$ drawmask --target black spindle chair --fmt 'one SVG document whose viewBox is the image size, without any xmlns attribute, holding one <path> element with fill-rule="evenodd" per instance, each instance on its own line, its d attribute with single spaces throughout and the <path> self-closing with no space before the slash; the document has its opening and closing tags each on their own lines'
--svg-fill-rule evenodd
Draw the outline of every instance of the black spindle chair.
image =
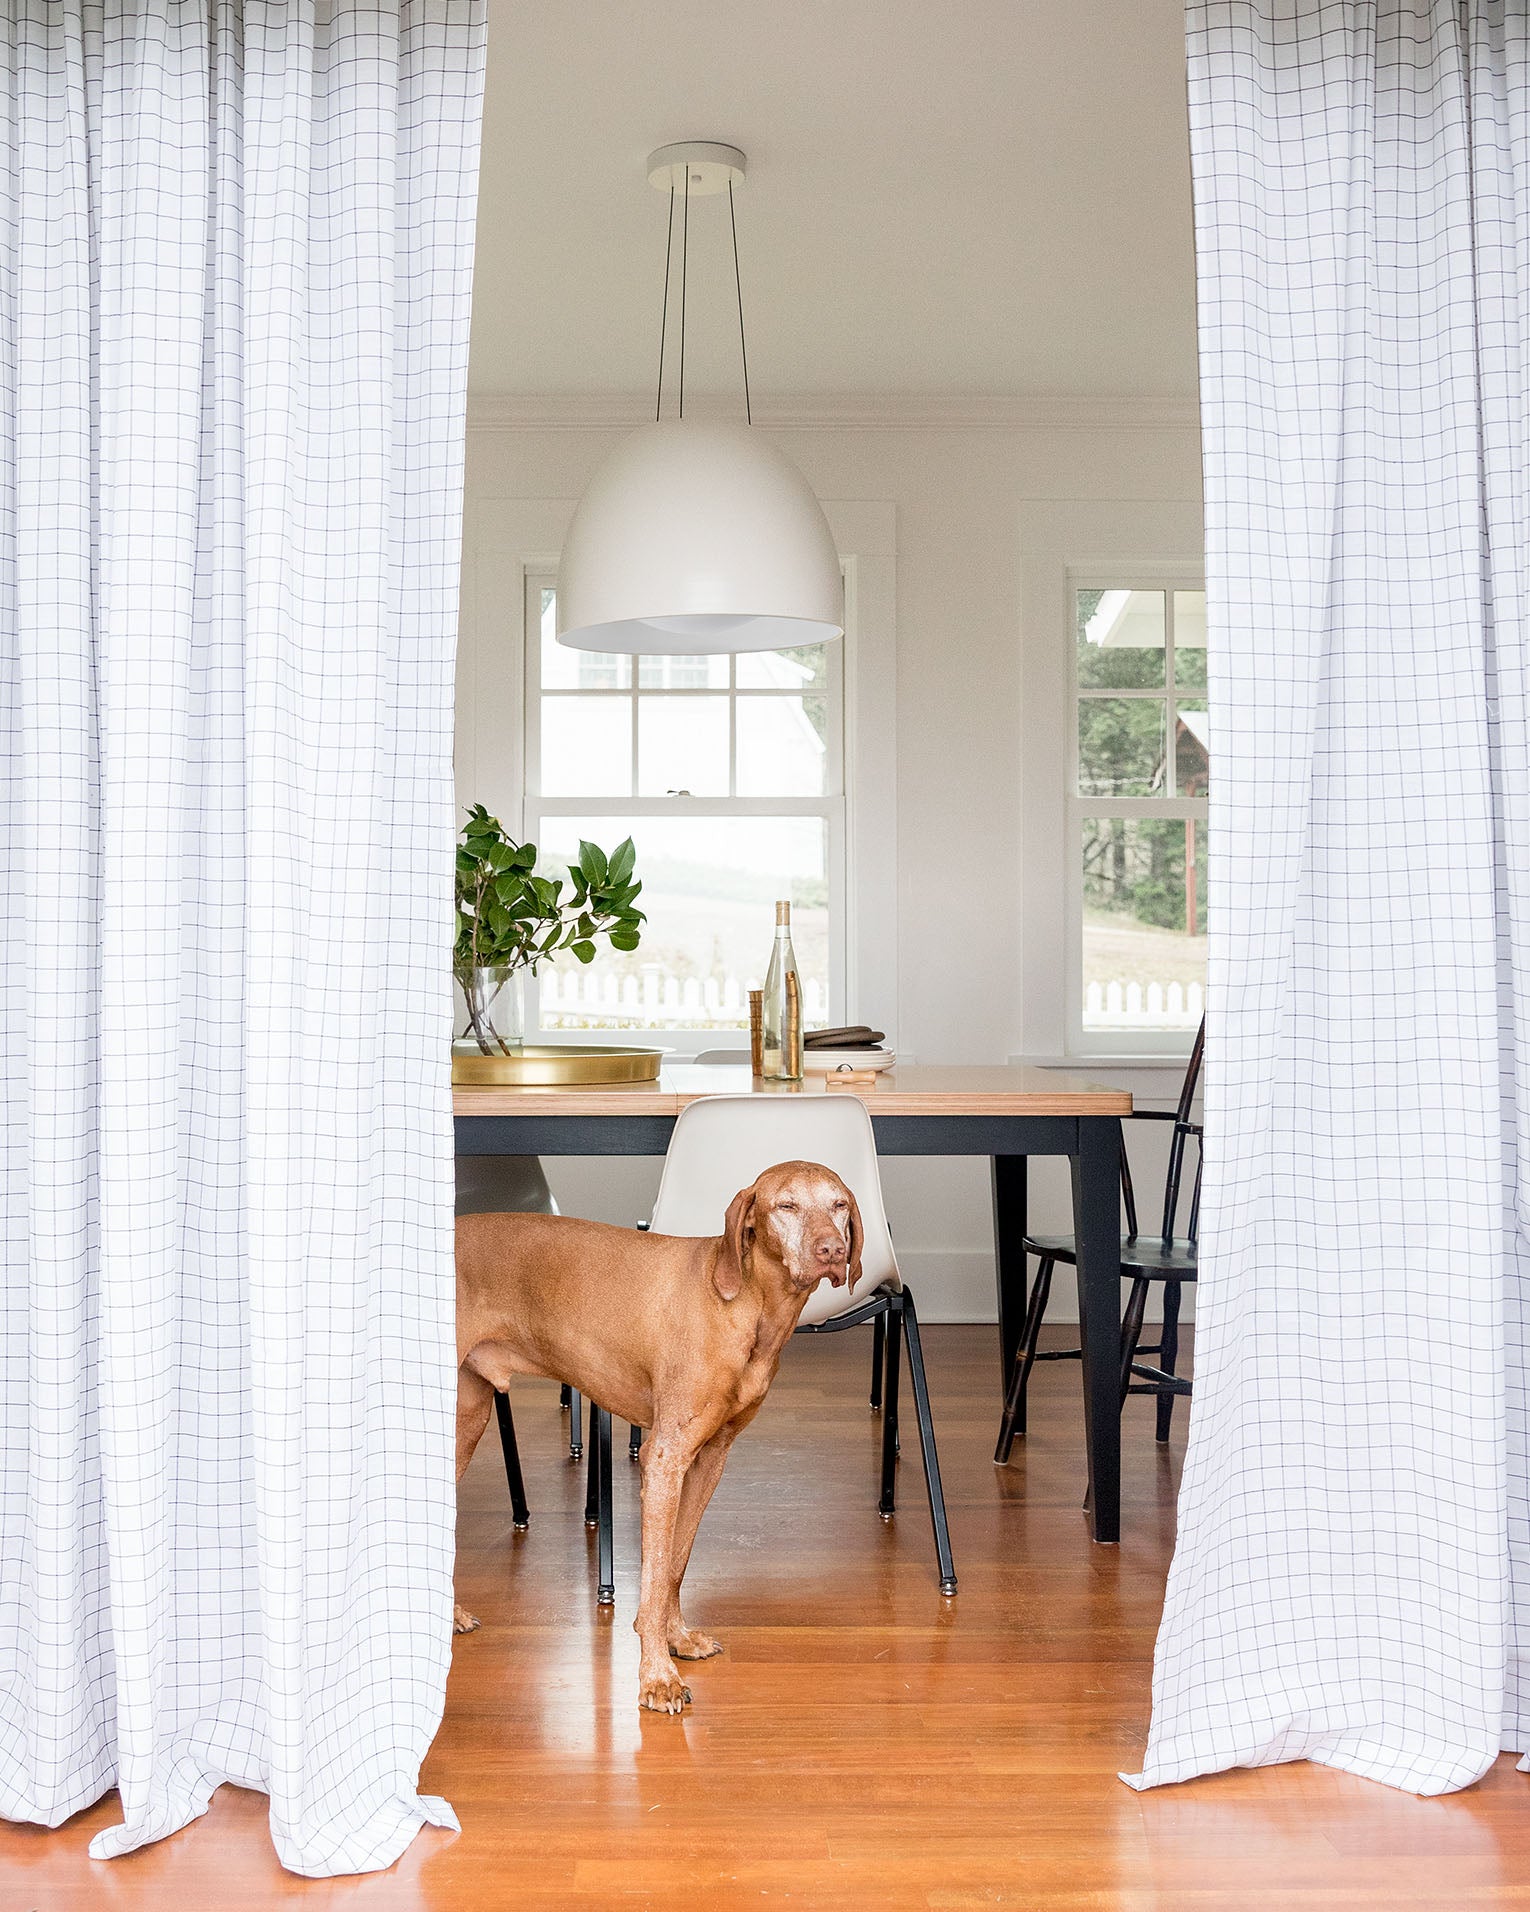
<svg viewBox="0 0 1530 1912">
<path fill-rule="evenodd" d="M 1157 1397 L 1156 1438 L 1161 1444 L 1169 1439 L 1174 1400 L 1191 1393 L 1191 1381 L 1175 1373 L 1182 1285 L 1196 1280 L 1201 1171 L 1202 1125 L 1191 1118 L 1203 1059 L 1205 1029 L 1204 1018 L 1194 1043 L 1175 1111 L 1138 1111 L 1127 1119 L 1172 1122 L 1160 1232 L 1156 1236 L 1140 1234 L 1129 1159 L 1122 1139 L 1120 1176 L 1127 1231 L 1121 1242 L 1121 1275 L 1131 1282 L 1122 1324 L 1120 1399 L 1123 1404 L 1131 1392 Z M 996 1464 L 1008 1462 L 1016 1435 L 1025 1433 L 1027 1388 L 1036 1361 L 1082 1358 L 1079 1348 L 1039 1351 L 1038 1342 L 1057 1264 L 1077 1265 L 1074 1236 L 1027 1236 L 1023 1247 L 1038 1260 L 995 1453 Z M 1163 1284 L 1162 1321 L 1158 1343 L 1142 1345 L 1146 1304 L 1154 1282 Z M 1184 1236 L 1177 1235 L 1187 1144 L 1196 1141 L 1196 1164 Z M 1147 1365 L 1140 1356 L 1157 1355 L 1157 1365 Z"/>
</svg>

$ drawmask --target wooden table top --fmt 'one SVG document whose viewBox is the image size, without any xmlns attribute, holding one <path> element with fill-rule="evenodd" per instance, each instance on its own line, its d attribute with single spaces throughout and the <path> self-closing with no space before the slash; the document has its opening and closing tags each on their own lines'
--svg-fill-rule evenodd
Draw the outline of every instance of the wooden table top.
<svg viewBox="0 0 1530 1912">
<path fill-rule="evenodd" d="M 495 1116 L 535 1111 L 539 1114 L 673 1116 L 690 1101 L 717 1094 L 801 1095 L 856 1094 L 875 1116 L 964 1115 L 1122 1116 L 1132 1113 L 1131 1094 L 1050 1069 L 1023 1065 L 983 1066 L 903 1066 L 883 1073 L 867 1084 L 829 1090 L 826 1076 L 811 1073 L 799 1085 L 753 1079 L 746 1065 L 694 1063 L 678 1060 L 665 1063 L 658 1081 L 631 1084 L 547 1087 L 459 1087 L 454 1090 L 454 1113 L 459 1116 Z"/>
</svg>

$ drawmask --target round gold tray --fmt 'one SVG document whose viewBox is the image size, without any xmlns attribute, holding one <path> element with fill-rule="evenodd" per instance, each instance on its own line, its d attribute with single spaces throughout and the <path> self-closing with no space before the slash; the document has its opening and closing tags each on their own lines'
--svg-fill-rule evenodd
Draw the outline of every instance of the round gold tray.
<svg viewBox="0 0 1530 1912">
<path fill-rule="evenodd" d="M 514 1055 L 485 1055 L 476 1049 L 453 1046 L 452 1079 L 457 1086 L 565 1086 L 581 1084 L 607 1084 L 656 1080 L 664 1051 L 623 1047 L 583 1045 L 527 1045 Z"/>
</svg>

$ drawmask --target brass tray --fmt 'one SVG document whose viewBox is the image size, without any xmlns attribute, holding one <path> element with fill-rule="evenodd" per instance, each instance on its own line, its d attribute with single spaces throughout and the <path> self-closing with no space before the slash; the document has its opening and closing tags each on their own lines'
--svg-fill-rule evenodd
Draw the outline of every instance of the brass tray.
<svg viewBox="0 0 1530 1912">
<path fill-rule="evenodd" d="M 517 1054 L 488 1056 L 475 1049 L 453 1046 L 452 1077 L 453 1085 L 487 1087 L 524 1086 L 541 1087 L 608 1084 L 657 1080 L 664 1051 L 653 1049 L 587 1045 L 524 1045 Z"/>
</svg>

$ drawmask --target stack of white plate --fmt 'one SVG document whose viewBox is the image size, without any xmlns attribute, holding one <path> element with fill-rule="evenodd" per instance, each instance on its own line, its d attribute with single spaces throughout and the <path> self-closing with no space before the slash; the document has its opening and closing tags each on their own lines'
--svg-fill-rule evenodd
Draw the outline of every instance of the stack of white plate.
<svg viewBox="0 0 1530 1912">
<path fill-rule="evenodd" d="M 809 1073 L 828 1074 L 844 1069 L 881 1072 L 892 1068 L 896 1061 L 896 1052 L 884 1047 L 869 1049 L 843 1049 L 805 1048 L 803 1054 L 804 1070 Z"/>
</svg>

